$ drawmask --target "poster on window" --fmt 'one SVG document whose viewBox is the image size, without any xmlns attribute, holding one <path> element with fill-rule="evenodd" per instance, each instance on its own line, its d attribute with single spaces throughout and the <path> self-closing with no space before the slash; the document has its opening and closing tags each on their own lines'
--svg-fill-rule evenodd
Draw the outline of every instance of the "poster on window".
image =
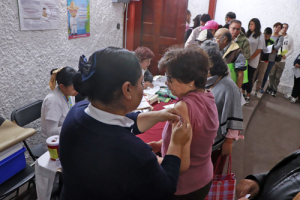
<svg viewBox="0 0 300 200">
<path fill-rule="evenodd" d="M 59 0 L 18 0 L 20 26 L 21 31 L 34 30 L 40 30 L 59 29 Z"/>
<path fill-rule="evenodd" d="M 73 39 L 77 38 L 86 37 L 90 36 L 90 11 L 89 0 L 67 0 L 68 20 L 68 31 L 69 39 Z"/>
</svg>

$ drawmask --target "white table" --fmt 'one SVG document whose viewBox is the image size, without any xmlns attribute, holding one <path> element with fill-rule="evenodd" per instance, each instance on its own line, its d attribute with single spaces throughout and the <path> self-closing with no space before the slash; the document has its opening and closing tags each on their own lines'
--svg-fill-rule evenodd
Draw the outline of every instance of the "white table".
<svg viewBox="0 0 300 200">
<path fill-rule="evenodd" d="M 44 153 L 39 159 L 38 158 L 35 164 L 35 176 L 36 188 L 38 200 L 50 200 L 51 194 L 51 192 L 53 188 L 53 184 L 55 176 L 57 169 L 61 167 L 57 165 L 56 161 L 52 161 L 50 158 L 49 152 Z"/>
</svg>

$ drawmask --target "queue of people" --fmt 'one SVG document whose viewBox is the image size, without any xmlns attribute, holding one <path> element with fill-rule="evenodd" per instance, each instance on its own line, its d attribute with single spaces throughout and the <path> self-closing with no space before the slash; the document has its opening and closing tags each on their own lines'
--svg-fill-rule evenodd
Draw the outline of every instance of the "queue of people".
<svg viewBox="0 0 300 200">
<path fill-rule="evenodd" d="M 287 32 L 289 25 L 286 23 L 282 23 L 278 22 L 273 25 L 273 30 L 268 27 L 267 26 L 262 35 L 260 19 L 254 18 L 249 21 L 247 32 L 242 31 L 242 22 L 236 19 L 236 14 L 232 12 L 228 12 L 225 17 L 225 24 L 221 30 L 214 20 L 207 21 L 206 26 L 201 26 L 194 30 L 192 35 L 185 41 L 185 47 L 192 45 L 197 44 L 197 35 L 200 35 L 201 31 L 206 29 L 212 32 L 214 36 L 213 40 L 217 41 L 219 43 L 220 51 L 227 63 L 230 73 L 230 75 L 239 88 L 242 88 L 242 93 L 245 99 L 247 105 L 250 101 L 250 94 L 252 91 L 254 83 L 256 83 L 255 94 L 259 99 L 264 92 L 276 97 L 281 76 L 285 67 L 286 58 L 292 54 L 294 50 L 294 45 L 293 38 Z M 291 95 L 286 95 L 286 98 L 291 99 L 292 104 L 298 101 L 298 97 L 291 97 Z M 265 92 L 264 89 L 266 83 L 269 78 L 269 84 Z M 270 52 L 264 52 L 270 45 L 271 47 Z M 241 51 L 238 57 L 237 53 L 233 53 L 234 49 L 236 51 Z M 224 44 L 228 45 L 230 42 L 230 46 L 225 48 Z M 296 80 L 299 76 L 295 73 L 295 78 Z M 294 71 L 297 70 L 297 66 L 294 66 Z M 215 34 L 217 30 L 218 34 L 216 36 Z M 230 34 L 226 31 L 229 30 Z"/>
<path fill-rule="evenodd" d="M 250 20 L 246 34 L 242 33 L 242 25 L 233 12 L 226 14 L 226 24 L 224 28 L 219 29 L 219 25 L 206 14 L 195 17 L 193 28 L 185 27 L 190 33 L 184 47 L 170 47 L 159 61 L 158 68 L 162 71 L 166 71 L 166 84 L 172 93 L 179 98 L 174 108 L 144 113 L 133 112 L 141 102 L 144 88 L 152 87 L 153 76 L 148 69 L 154 54 L 148 47 L 139 47 L 133 52 L 120 48 L 108 47 L 95 52 L 87 59 L 84 55 L 80 56 L 78 73 L 71 66 L 52 70 L 49 85 L 52 91 L 45 97 L 42 108 L 42 128 L 43 144 L 50 135 L 60 135 L 60 159 L 63 170 L 63 187 L 61 199 L 145 199 L 204 200 L 209 192 L 214 174 L 222 174 L 227 157 L 232 151 L 234 141 L 243 138 L 240 134 L 243 129 L 242 98 L 249 104 L 253 83 L 257 80 L 256 95 L 263 92 L 264 77 L 270 72 L 270 81 L 267 92 L 276 97 L 279 80 L 285 65 L 285 60 L 293 51 L 292 37 L 287 34 L 288 24 L 274 23 L 273 30 L 267 27 L 262 35 L 260 22 L 256 17 Z M 285 195 L 284 191 L 278 190 L 273 193 L 268 193 L 274 182 L 278 181 L 277 172 L 288 181 L 290 177 L 283 176 L 293 169 L 297 170 L 294 161 L 300 158 L 297 152 L 282 162 L 293 168 L 284 168 L 281 163 L 267 174 L 246 177 L 237 187 L 237 197 L 243 199 L 247 194 L 256 199 L 274 199 L 275 195 Z M 159 122 L 166 122 L 162 135 L 162 140 L 145 143 L 136 136 L 148 130 Z M 293 94 L 285 96 L 295 103 L 300 92 L 300 77 L 295 76 Z M 300 188 L 291 187 L 287 195 L 295 196 L 300 192 Z M 74 97 L 78 92 L 87 100 L 76 103 Z M 295 75 L 300 68 L 300 54 L 295 61 Z M 262 52 L 268 45 L 273 45 L 270 53 Z M 280 61 L 277 57 L 279 53 L 283 56 Z M 189 21 L 192 14 L 188 12 L 187 16 Z M 161 157 L 155 156 L 160 151 Z M 215 163 L 220 160 L 218 168 Z M 90 173 L 78 173 L 82 171 Z"/>
</svg>

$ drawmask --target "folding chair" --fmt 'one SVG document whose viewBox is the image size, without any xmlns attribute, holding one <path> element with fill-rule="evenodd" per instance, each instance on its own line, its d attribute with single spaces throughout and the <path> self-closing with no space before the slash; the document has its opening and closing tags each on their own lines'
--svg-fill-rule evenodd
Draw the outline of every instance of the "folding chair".
<svg viewBox="0 0 300 200">
<path fill-rule="evenodd" d="M 11 117 L 11 121 L 15 122 L 18 125 L 22 127 L 32 122 L 41 117 L 41 109 L 43 101 L 42 100 L 38 100 L 34 102 L 17 109 L 12 112 Z M 25 140 L 23 142 L 30 155 L 33 159 L 34 161 L 46 152 L 47 151 L 43 148 L 42 143 L 39 144 L 30 149 L 28 145 Z"/>
<path fill-rule="evenodd" d="M 1 125 L 0 126 L 0 152 L 18 143 L 35 134 L 37 133 L 34 129 L 28 128 L 25 129 L 20 127 L 8 120 L 4 120 L 2 117 L 0 120 Z M 4 199 L 5 198 L 11 194 L 16 191 L 16 195 L 14 197 L 18 196 L 19 192 L 19 188 L 23 185 L 28 182 L 28 190 L 30 187 L 31 183 L 35 186 L 34 180 L 35 172 L 34 168 L 27 164 L 26 165 L 25 169 L 22 170 L 1 184 L 0 185 L 0 200 Z"/>
</svg>

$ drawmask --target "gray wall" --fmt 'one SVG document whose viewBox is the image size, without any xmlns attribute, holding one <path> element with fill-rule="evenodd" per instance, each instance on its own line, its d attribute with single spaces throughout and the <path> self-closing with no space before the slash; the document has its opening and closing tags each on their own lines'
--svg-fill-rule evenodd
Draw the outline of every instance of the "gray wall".
<svg viewBox="0 0 300 200">
<path fill-rule="evenodd" d="M 90 0 L 90 37 L 68 40 L 68 29 L 66 1 L 59 1 L 60 19 L 60 26 L 59 30 L 40 31 L 20 31 L 17 0 L 1 0 L 0 3 L 0 67 L 0 116 L 10 120 L 10 115 L 13 110 L 21 106 L 39 99 L 42 99 L 51 91 L 48 85 L 50 78 L 50 73 L 51 69 L 66 66 L 74 67 L 77 71 L 79 56 L 83 54 L 88 57 L 95 51 L 103 47 L 112 46 L 122 47 L 123 31 L 123 16 L 124 4 L 120 3 L 113 3 L 109 0 Z M 30 126 L 39 130 L 39 121 Z M 116 29 L 117 23 L 121 23 L 121 29 Z M 38 139 L 39 134 L 32 139 Z"/>
</svg>

